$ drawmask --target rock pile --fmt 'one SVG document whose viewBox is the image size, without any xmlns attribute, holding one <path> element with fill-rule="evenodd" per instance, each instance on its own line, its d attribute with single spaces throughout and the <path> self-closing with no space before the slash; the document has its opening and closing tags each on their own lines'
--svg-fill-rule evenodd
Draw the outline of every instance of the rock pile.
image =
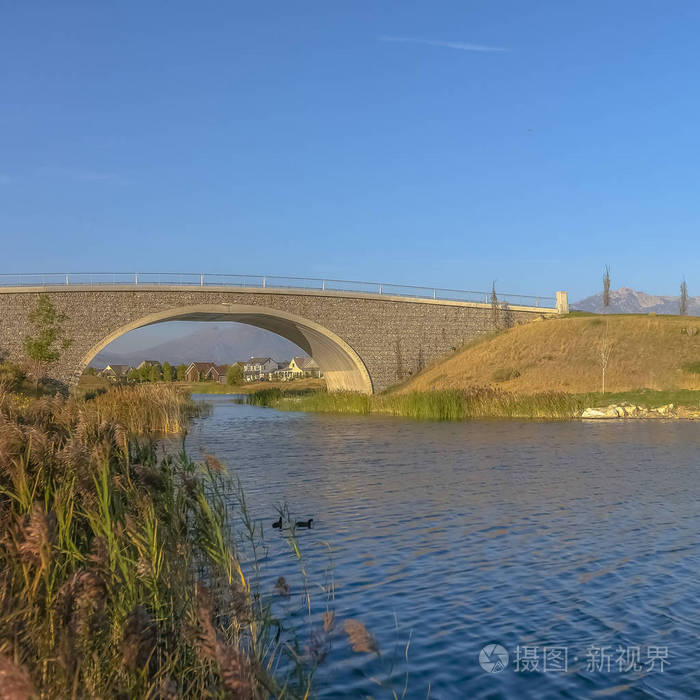
<svg viewBox="0 0 700 700">
<path fill-rule="evenodd" d="M 626 402 L 618 404 L 611 404 L 606 407 L 598 408 L 587 408 L 581 413 L 581 418 L 590 419 L 644 418 L 675 418 L 696 419 L 700 418 L 700 407 L 696 408 L 690 407 L 675 407 L 672 403 L 653 408 L 648 408 Z"/>
</svg>

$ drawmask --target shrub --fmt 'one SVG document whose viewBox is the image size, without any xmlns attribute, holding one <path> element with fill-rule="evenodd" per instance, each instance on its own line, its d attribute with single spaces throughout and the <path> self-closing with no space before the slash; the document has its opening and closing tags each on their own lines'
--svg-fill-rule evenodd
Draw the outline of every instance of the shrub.
<svg viewBox="0 0 700 700">
<path fill-rule="evenodd" d="M 0 391 L 5 391 L 10 392 L 19 390 L 25 378 L 24 372 L 17 366 L 9 362 L 0 362 Z"/>
</svg>

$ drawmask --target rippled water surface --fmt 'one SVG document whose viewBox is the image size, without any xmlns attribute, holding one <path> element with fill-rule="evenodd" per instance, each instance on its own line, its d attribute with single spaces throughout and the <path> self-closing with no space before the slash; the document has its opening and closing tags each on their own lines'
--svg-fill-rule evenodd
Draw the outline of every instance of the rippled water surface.
<svg viewBox="0 0 700 700">
<path fill-rule="evenodd" d="M 314 517 L 316 528 L 299 534 L 312 580 L 323 585 L 330 558 L 337 618 L 360 618 L 376 636 L 383 656 L 353 653 L 339 634 L 317 678 L 321 698 L 390 697 L 390 691 L 371 678 L 392 683 L 400 695 L 408 673 L 407 698 L 700 698 L 700 505 L 700 424 L 689 422 L 490 422 L 440 423 L 280 412 L 233 403 L 230 398 L 210 396 L 212 415 L 197 420 L 186 441 L 194 457 L 204 448 L 226 462 L 242 481 L 253 516 L 263 521 L 269 549 L 267 591 L 281 572 L 291 582 L 297 603 L 302 579 L 281 536 L 269 526 L 276 517 L 275 505 L 284 501 L 298 519 Z M 479 650 L 492 641 L 509 651 L 509 664 L 501 673 L 487 673 L 479 664 Z M 567 648 L 567 671 L 542 671 L 544 646 Z M 640 647 L 641 669 L 619 671 L 617 648 Z M 610 670 L 590 667 L 589 646 L 608 647 Z M 517 648 L 538 658 L 539 671 L 516 671 Z M 669 656 L 663 672 L 647 663 L 654 649 Z M 326 601 L 321 588 L 311 588 L 319 613 Z"/>
</svg>

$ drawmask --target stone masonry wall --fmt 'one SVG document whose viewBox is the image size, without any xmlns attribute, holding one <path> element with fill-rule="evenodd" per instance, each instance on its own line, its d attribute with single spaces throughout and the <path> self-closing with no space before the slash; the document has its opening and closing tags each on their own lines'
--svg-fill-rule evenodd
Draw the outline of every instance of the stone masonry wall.
<svg viewBox="0 0 700 700">
<path fill-rule="evenodd" d="M 465 342 L 494 329 L 491 307 L 346 295 L 339 293 L 317 294 L 299 292 L 279 293 L 171 287 L 167 288 L 123 289 L 48 289 L 47 293 L 56 307 L 68 316 L 65 328 L 72 343 L 52 370 L 52 377 L 66 385 L 71 383 L 82 359 L 94 346 L 121 327 L 134 323 L 149 314 L 190 305 L 246 304 L 282 310 L 310 320 L 334 332 L 350 345 L 365 363 L 376 393 L 416 372 L 429 363 L 447 355 Z M 23 339 L 31 330 L 27 316 L 38 300 L 38 291 L 0 291 L 0 355 L 20 363 L 23 358 Z M 512 311 L 512 321 L 521 324 L 552 311 Z"/>
</svg>

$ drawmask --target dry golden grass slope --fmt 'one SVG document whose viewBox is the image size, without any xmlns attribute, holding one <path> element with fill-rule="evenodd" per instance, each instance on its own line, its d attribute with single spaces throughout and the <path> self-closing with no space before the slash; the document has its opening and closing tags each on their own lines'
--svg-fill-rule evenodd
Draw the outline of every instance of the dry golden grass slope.
<svg viewBox="0 0 700 700">
<path fill-rule="evenodd" d="M 475 385 L 497 386 L 510 391 L 526 393 L 554 390 L 578 393 L 601 391 L 601 367 L 600 352 L 606 328 L 612 347 L 606 374 L 606 390 L 613 392 L 644 388 L 657 389 L 700 389 L 700 374 L 683 368 L 690 363 L 700 363 L 700 317 L 641 315 L 574 315 L 524 324 L 478 340 L 464 347 L 448 358 L 430 366 L 395 389 L 400 392 L 466 388 Z"/>
</svg>

